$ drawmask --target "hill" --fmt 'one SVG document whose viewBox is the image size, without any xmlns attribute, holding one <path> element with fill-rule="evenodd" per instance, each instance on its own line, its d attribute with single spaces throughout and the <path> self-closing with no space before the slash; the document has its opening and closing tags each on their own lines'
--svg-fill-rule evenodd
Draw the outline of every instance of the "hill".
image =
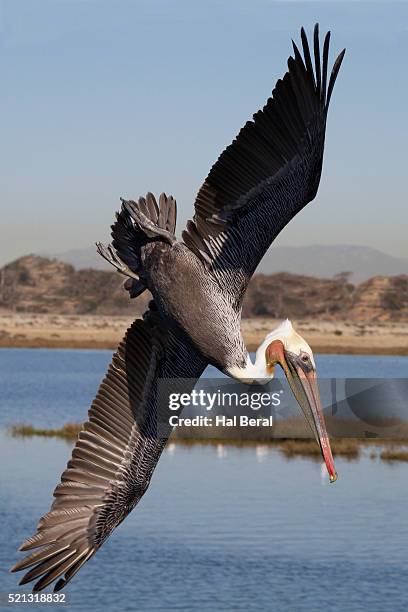
<svg viewBox="0 0 408 612">
<path fill-rule="evenodd" d="M 124 278 L 115 272 L 90 269 L 75 270 L 73 266 L 57 260 L 33 255 L 27 255 L 3 267 L 0 271 L 0 308 L 17 312 L 47 313 L 62 314 L 128 314 L 132 313 L 141 314 L 145 309 L 148 299 L 143 296 L 137 302 L 129 300 L 127 292 L 122 288 Z"/>
<path fill-rule="evenodd" d="M 296 318 L 315 318 L 335 321 L 340 320 L 382 322 L 389 321 L 408 322 L 408 275 L 386 276 L 376 276 L 358 285 L 350 283 L 346 274 L 341 274 L 332 279 L 325 279 L 286 273 L 268 275 L 258 274 L 252 279 L 245 300 L 243 313 L 245 317 Z M 138 315 L 144 311 L 150 298 L 147 292 L 135 300 L 129 300 L 127 292 L 123 288 L 123 278 L 114 271 L 89 269 L 76 270 L 72 265 L 53 259 L 32 255 L 28 255 L 6 265 L 0 271 L 0 308 L 5 312 L 61 314 Z"/>
</svg>

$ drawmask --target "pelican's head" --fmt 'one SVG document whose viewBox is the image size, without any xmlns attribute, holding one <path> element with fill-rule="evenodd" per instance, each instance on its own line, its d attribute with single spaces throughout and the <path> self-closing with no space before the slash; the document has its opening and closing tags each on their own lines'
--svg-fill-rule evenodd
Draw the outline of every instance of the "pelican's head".
<svg viewBox="0 0 408 612">
<path fill-rule="evenodd" d="M 257 351 L 257 360 L 264 357 L 266 364 L 266 370 L 271 378 L 276 364 L 281 365 L 289 384 L 319 444 L 330 478 L 330 482 L 334 482 L 338 478 L 335 469 L 328 434 L 326 428 L 317 381 L 316 368 L 312 351 L 308 344 L 294 329 L 290 321 L 286 320 L 277 328 L 267 336 Z"/>
<path fill-rule="evenodd" d="M 227 374 L 240 382 L 266 384 L 274 375 L 274 367 L 278 364 L 283 369 L 289 384 L 319 444 L 330 478 L 330 482 L 334 482 L 337 478 L 323 413 L 317 381 L 315 361 L 310 346 L 295 330 L 288 319 L 268 334 L 257 350 L 254 365 L 248 355 L 246 365 L 229 367 L 222 370 Z"/>
</svg>

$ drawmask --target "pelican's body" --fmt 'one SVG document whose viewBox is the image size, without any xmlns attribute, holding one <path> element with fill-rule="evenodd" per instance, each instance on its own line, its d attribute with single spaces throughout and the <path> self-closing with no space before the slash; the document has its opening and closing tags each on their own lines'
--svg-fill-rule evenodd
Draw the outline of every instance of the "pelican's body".
<svg viewBox="0 0 408 612">
<path fill-rule="evenodd" d="M 36 580 L 33 590 L 41 590 L 57 579 L 55 590 L 63 588 L 134 507 L 147 489 L 154 469 L 170 434 L 168 406 L 159 401 L 161 380 L 171 378 L 172 392 L 180 379 L 184 393 L 191 388 L 209 363 L 236 379 L 249 382 L 270 380 L 276 363 L 283 368 L 290 385 L 319 443 L 331 480 L 336 477 L 317 386 L 315 365 L 311 348 L 287 320 L 269 334 L 257 351 L 255 362 L 251 362 L 240 329 L 242 303 L 248 283 L 264 253 L 281 230 L 316 194 L 321 174 L 327 114 L 331 94 L 344 52 L 338 57 L 328 79 L 329 34 L 325 39 L 321 58 L 317 25 L 313 40 L 314 67 L 305 33 L 301 31 L 304 60 L 296 46 L 288 62 L 289 70 L 278 83 L 266 105 L 244 127 L 214 165 L 197 195 L 193 220 L 189 221 L 180 241 L 175 238 L 176 202 L 162 193 L 158 204 L 151 193 L 135 202 L 122 200 L 122 207 L 112 228 L 112 246 L 98 245 L 98 251 L 128 279 L 124 285 L 133 299 L 149 288 L 154 298 L 142 320 L 135 321 L 121 342 L 89 411 L 89 418 L 80 434 L 70 460 L 55 491 L 51 509 L 40 521 L 35 535 L 24 542 L 21 549 L 35 551 L 14 566 L 13 571 L 30 568 L 20 583 Z"/>
<path fill-rule="evenodd" d="M 240 329 L 241 309 L 235 308 L 229 293 L 224 291 L 200 260 L 182 242 L 177 242 L 171 246 L 167 244 L 153 247 L 152 255 L 148 258 L 149 267 L 148 286 L 163 317 L 167 318 L 190 338 L 206 361 L 227 373 L 229 367 L 245 365 L 247 353 Z"/>
</svg>

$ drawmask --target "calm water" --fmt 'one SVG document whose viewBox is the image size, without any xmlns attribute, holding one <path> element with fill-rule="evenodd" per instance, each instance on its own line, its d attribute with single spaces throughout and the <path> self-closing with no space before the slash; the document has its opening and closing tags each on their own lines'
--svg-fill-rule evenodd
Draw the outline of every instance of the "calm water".
<svg viewBox="0 0 408 612">
<path fill-rule="evenodd" d="M 189 449 L 172 445 L 166 450 L 153 477 L 151 487 L 141 503 L 88 564 L 78 574 L 67 591 L 69 610 L 209 610 L 338 611 L 406 611 L 408 606 L 408 465 L 388 464 L 364 456 L 357 462 L 335 461 L 340 477 L 336 485 L 328 485 L 326 475 L 322 477 L 320 463 L 304 459 L 286 460 L 277 450 L 261 446 L 246 449 L 195 446 Z M 12 439 L 5 432 L 7 425 L 23 421 L 51 427 L 83 419 L 109 358 L 110 351 L 1 350 L 0 355 L 0 434 L 1 490 L 0 519 L 3 535 L 0 550 L 0 592 L 29 592 L 29 587 L 17 587 L 17 576 L 6 571 L 16 558 L 16 548 L 27 535 L 33 534 L 38 518 L 48 510 L 53 488 L 69 457 L 71 444 L 54 439 Z M 321 356 L 316 360 L 322 376 L 407 376 L 408 358 L 394 357 Z"/>
</svg>

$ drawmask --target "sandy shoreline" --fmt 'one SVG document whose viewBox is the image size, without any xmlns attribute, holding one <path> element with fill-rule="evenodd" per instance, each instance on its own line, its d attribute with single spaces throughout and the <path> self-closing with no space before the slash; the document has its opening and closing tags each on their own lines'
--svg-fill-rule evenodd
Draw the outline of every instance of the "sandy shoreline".
<svg viewBox="0 0 408 612">
<path fill-rule="evenodd" d="M 126 316 L 111 317 L 107 316 L 77 315 L 17 314 L 0 314 L 0 347 L 27 348 L 64 348 L 115 349 L 133 318 Z M 301 320 L 293 322 L 296 328 L 306 339 L 316 353 L 372 354 L 408 355 L 408 323 L 375 323 L 371 324 Z M 249 350 L 255 350 L 266 334 L 280 322 L 272 319 L 244 319 L 242 324 L 243 332 Z"/>
</svg>

